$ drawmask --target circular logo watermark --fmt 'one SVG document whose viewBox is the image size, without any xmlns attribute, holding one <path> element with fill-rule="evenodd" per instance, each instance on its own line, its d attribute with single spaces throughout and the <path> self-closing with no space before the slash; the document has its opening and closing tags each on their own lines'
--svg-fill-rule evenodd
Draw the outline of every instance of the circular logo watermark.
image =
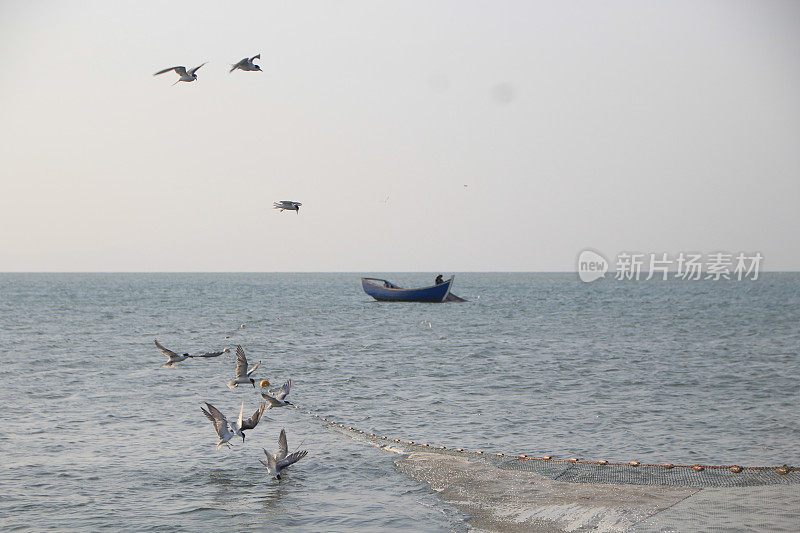
<svg viewBox="0 0 800 533">
<path fill-rule="evenodd" d="M 589 249 L 585 249 L 579 254 L 577 268 L 579 278 L 584 282 L 591 282 L 603 277 L 608 270 L 608 261 L 601 254 Z"/>
</svg>

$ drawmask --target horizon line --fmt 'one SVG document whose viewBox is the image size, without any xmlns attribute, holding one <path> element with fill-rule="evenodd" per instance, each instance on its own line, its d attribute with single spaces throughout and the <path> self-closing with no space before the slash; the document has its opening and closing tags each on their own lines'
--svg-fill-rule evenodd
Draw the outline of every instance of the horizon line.
<svg viewBox="0 0 800 533">
<path fill-rule="evenodd" d="M 536 273 L 565 274 L 577 274 L 578 270 L 446 270 L 416 270 L 412 271 L 402 270 L 365 270 L 361 271 L 341 270 L 274 270 L 254 271 L 244 270 L 240 271 L 234 270 L 214 270 L 202 271 L 180 270 L 100 270 L 96 271 L 80 270 L 65 270 L 61 271 L 51 270 L 7 271 L 0 271 L 0 274 L 271 274 L 275 273 L 296 274 L 325 274 L 329 273 L 352 274 L 381 272 L 401 274 L 411 274 L 415 273 L 426 274 L 438 272 L 449 272 L 454 274 L 467 273 Z M 800 269 L 795 270 L 762 270 L 758 273 L 800 273 Z M 641 270 L 639 274 L 650 274 L 649 270 Z M 657 274 L 663 274 L 663 271 L 656 271 Z M 675 270 L 671 270 L 667 273 L 678 272 Z M 609 269 L 608 274 L 614 274 Z"/>
</svg>

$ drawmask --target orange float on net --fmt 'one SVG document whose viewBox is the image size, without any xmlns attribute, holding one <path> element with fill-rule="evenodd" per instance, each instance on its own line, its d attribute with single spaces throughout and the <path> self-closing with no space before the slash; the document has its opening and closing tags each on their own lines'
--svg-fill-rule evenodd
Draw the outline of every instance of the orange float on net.
<svg viewBox="0 0 800 533">
<path fill-rule="evenodd" d="M 742 471 L 742 467 L 741 467 L 737 465 L 733 465 L 728 469 L 733 473 L 738 473 Z"/>
<path fill-rule="evenodd" d="M 633 467 L 638 467 L 640 464 L 640 462 L 638 461 L 630 461 L 628 464 Z"/>
</svg>

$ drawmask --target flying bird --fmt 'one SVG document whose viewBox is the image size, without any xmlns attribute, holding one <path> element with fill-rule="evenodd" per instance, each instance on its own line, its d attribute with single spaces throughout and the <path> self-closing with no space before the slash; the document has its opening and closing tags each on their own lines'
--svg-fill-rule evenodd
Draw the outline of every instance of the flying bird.
<svg viewBox="0 0 800 533">
<path fill-rule="evenodd" d="M 217 451 L 224 444 L 230 448 L 229 440 L 235 435 L 229 430 L 229 423 L 223 414 L 222 414 L 217 408 L 205 401 L 206 406 L 208 407 L 208 411 L 202 407 L 201 408 L 206 417 L 210 419 L 219 438 L 219 441 L 217 445 Z"/>
<path fill-rule="evenodd" d="M 245 436 L 244 431 L 255 428 L 262 416 L 266 405 L 266 403 L 262 403 L 258 410 L 249 418 L 243 420 L 243 414 L 244 400 L 242 403 L 239 416 L 237 421 L 231 424 L 231 428 L 236 435 L 241 436 L 244 444 Z"/>
<path fill-rule="evenodd" d="M 177 66 L 168 68 L 160 71 L 154 74 L 153 77 L 170 71 L 174 71 L 180 76 L 178 80 L 171 85 L 174 85 L 181 81 L 186 82 L 191 82 L 197 79 L 196 71 L 200 69 L 200 68 L 207 63 L 204 63 L 188 71 L 186 69 L 184 66 Z"/>
<path fill-rule="evenodd" d="M 273 455 L 265 449 L 263 450 L 268 460 L 259 459 L 260 461 L 267 469 L 269 473 L 279 480 L 281 479 L 281 471 L 292 464 L 298 461 L 307 455 L 307 451 L 300 451 L 287 455 L 288 451 L 288 446 L 285 431 L 282 428 L 278 441 L 279 448 L 276 454 Z"/>
<path fill-rule="evenodd" d="M 290 402 L 285 400 L 285 397 L 289 394 L 291 386 L 291 380 L 287 380 L 274 396 L 271 392 L 261 392 L 261 395 L 269 405 L 269 409 L 276 407 L 281 407 L 289 405 L 294 405 Z"/>
<path fill-rule="evenodd" d="M 237 69 L 244 71 L 260 71 L 262 70 L 260 66 L 254 63 L 254 60 L 260 59 L 260 53 L 250 58 L 244 58 L 238 62 L 232 65 L 232 67 L 229 72 L 230 73 Z"/>
<path fill-rule="evenodd" d="M 217 357 L 225 353 L 229 353 L 230 349 L 226 347 L 223 351 L 206 353 L 193 355 L 186 353 L 179 355 L 175 352 L 166 348 L 155 339 L 155 344 L 158 349 L 168 357 L 168 362 L 161 366 L 166 367 L 171 367 L 176 363 L 189 358 L 202 357 L 202 358 Z"/>
<path fill-rule="evenodd" d="M 241 384 L 251 383 L 254 389 L 255 387 L 255 379 L 250 377 L 253 372 L 258 368 L 261 363 L 261 360 L 248 370 L 248 362 L 244 352 L 241 346 L 237 344 L 237 351 L 236 353 L 237 357 L 236 378 L 228 382 L 229 388 L 234 388 Z"/>
<path fill-rule="evenodd" d="M 274 209 L 278 209 L 282 212 L 285 210 L 294 210 L 299 215 L 299 207 L 303 204 L 299 202 L 289 201 L 282 201 L 280 202 L 274 202 Z"/>
</svg>

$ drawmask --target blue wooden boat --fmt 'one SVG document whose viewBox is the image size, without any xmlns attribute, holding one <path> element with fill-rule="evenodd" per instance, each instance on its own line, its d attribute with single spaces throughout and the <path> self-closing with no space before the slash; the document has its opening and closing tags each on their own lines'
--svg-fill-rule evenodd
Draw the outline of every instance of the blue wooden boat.
<svg viewBox="0 0 800 533">
<path fill-rule="evenodd" d="M 361 278 L 363 291 L 377 300 L 382 301 L 423 302 L 440 302 L 447 301 L 454 276 L 442 283 L 423 288 L 409 289 L 404 289 L 395 285 L 387 280 L 376 278 Z"/>
</svg>

